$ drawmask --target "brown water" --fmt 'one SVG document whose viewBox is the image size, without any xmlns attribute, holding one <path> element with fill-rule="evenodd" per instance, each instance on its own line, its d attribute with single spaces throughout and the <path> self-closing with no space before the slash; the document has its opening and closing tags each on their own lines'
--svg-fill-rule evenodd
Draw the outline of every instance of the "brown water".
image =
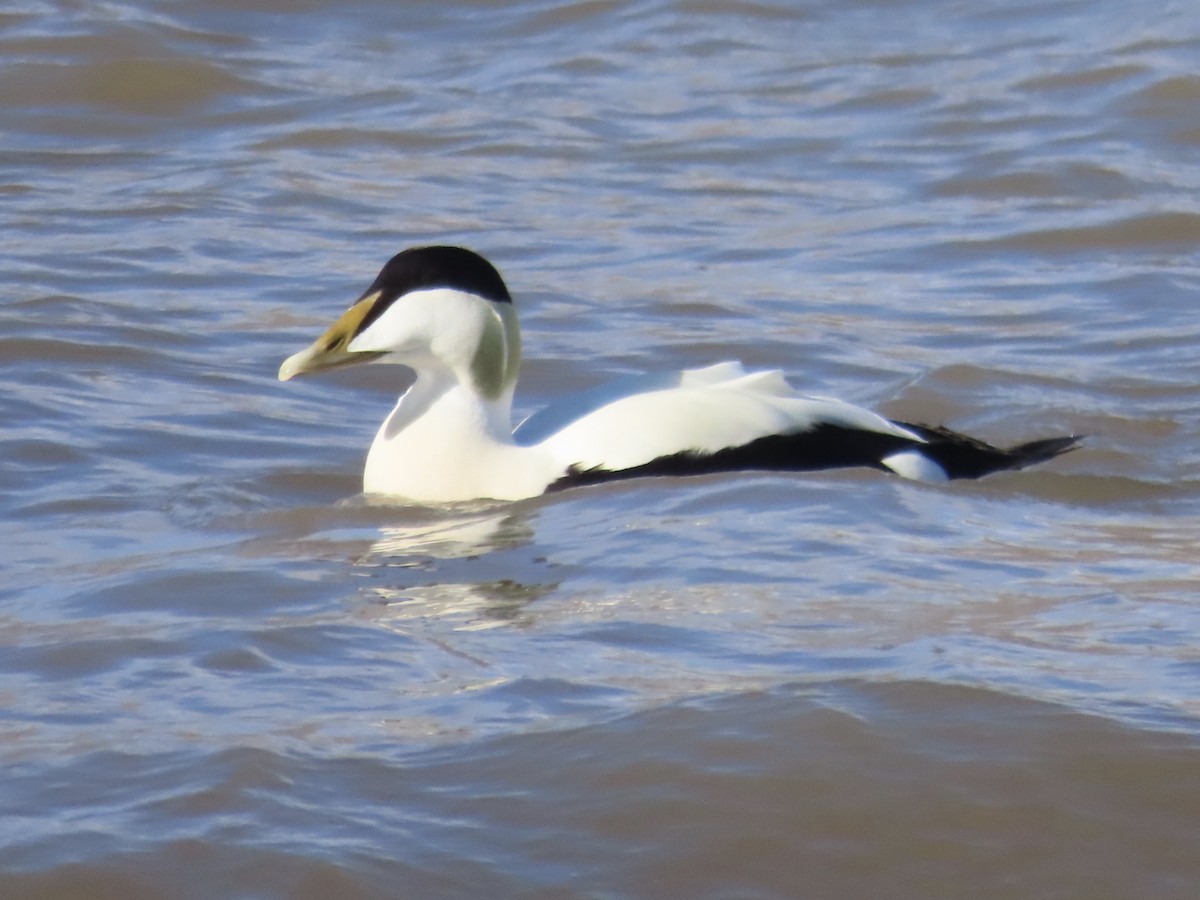
<svg viewBox="0 0 1200 900">
<path fill-rule="evenodd" d="M 762 897 L 837 898 L 1194 898 L 1200 895 L 1200 450 L 1200 268 L 1200 9 L 1189 3 L 821 3 L 520 0 L 515 3 L 198 3 L 15 3 L 0 11 L 0 563 L 0 898 Z M 1038 469 L 938 489 L 862 472 L 626 484 L 498 508 L 417 509 L 371 503 L 356 495 L 364 451 L 404 378 L 382 366 L 279 386 L 274 370 L 352 300 L 396 249 L 433 240 L 467 243 L 498 262 L 522 309 L 528 359 L 517 401 L 523 410 L 614 376 L 731 358 L 783 368 L 796 385 L 1007 442 L 1064 432 L 1088 433 L 1084 449 Z"/>
</svg>

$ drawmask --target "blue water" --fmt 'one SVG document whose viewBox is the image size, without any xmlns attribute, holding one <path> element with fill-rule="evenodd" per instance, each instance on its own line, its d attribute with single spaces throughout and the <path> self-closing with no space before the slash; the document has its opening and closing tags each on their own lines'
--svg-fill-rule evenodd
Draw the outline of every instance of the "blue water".
<svg viewBox="0 0 1200 900">
<path fill-rule="evenodd" d="M 1196 897 L 1199 574 L 1195 534 L 1200 492 L 1195 240 L 1200 233 L 1199 15 L 1185 2 L 1147 12 L 1118 4 L 635 2 L 272 5 L 21 3 L 0 14 L 0 563 L 0 897 L 849 897 Z M 1040 468 L 936 488 L 856 471 L 625 483 L 511 505 L 421 509 L 359 495 L 364 451 L 407 376 L 382 365 L 278 384 L 277 365 L 332 323 L 397 249 L 430 241 L 468 244 L 501 267 L 521 312 L 526 354 L 517 413 L 625 374 L 732 359 L 783 370 L 796 386 L 1004 443 L 1064 432 L 1088 435 L 1082 449 Z"/>
</svg>

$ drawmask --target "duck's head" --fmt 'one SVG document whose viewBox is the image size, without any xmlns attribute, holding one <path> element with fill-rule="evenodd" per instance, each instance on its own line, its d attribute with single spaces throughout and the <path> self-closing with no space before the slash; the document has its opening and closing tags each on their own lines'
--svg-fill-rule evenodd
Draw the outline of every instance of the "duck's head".
<svg viewBox="0 0 1200 900">
<path fill-rule="evenodd" d="M 278 373 L 282 382 L 298 375 L 364 362 L 385 362 L 405 365 L 420 372 L 442 372 L 471 385 L 484 397 L 496 398 L 515 383 L 520 363 L 520 336 L 511 297 L 497 269 L 482 256 L 461 247 L 431 246 L 406 249 L 388 261 L 369 288 L 315 343 L 285 360 Z"/>
</svg>

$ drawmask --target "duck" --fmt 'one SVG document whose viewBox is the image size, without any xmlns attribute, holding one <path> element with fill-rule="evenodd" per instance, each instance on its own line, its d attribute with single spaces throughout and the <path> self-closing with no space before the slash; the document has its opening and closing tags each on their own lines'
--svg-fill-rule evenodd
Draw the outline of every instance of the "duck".
<svg viewBox="0 0 1200 900">
<path fill-rule="evenodd" d="M 731 360 L 697 368 L 629 376 L 555 403 L 512 426 L 511 412 L 521 359 L 521 335 L 512 297 L 496 266 L 474 251 L 458 246 L 423 246 L 406 249 L 392 257 L 358 299 L 311 345 L 284 360 L 277 375 L 282 380 L 363 363 L 403 365 L 417 376 L 379 427 L 367 455 L 363 476 L 364 494 L 388 495 L 421 504 L 522 500 L 569 488 L 631 478 L 700 475 L 728 472 L 798 472 L 844 467 L 868 467 L 929 484 L 979 477 L 1048 461 L 1077 446 L 1077 435 L 1044 438 L 1001 448 L 940 426 L 893 421 L 867 409 L 836 399 L 797 393 L 778 370 L 752 371 Z"/>
</svg>

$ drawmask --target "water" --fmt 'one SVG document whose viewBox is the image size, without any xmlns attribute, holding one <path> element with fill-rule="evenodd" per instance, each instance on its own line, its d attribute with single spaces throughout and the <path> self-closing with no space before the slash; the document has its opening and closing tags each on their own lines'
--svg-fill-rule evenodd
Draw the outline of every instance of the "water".
<svg viewBox="0 0 1200 900">
<path fill-rule="evenodd" d="M 549 2 L 240 4 L 16 3 L 0 14 L 0 455 L 0 759 L 0 897 L 292 897 L 1195 897 L 1200 891 L 1200 568 L 1195 537 L 1200 485 L 1195 243 L 1200 233 L 1200 15 L 1186 2 L 1146 12 L 1118 3 Z M 522 311 L 527 358 L 517 400 L 521 412 L 615 376 L 730 358 L 784 369 L 796 385 L 1007 443 L 1066 431 L 1089 434 L 1084 448 L 1046 467 L 936 489 L 864 471 L 611 485 L 508 506 L 432 510 L 375 503 L 356 494 L 365 450 L 405 377 L 380 366 L 278 385 L 277 363 L 309 342 L 401 247 L 436 240 L 472 245 L 500 265 Z"/>
</svg>

